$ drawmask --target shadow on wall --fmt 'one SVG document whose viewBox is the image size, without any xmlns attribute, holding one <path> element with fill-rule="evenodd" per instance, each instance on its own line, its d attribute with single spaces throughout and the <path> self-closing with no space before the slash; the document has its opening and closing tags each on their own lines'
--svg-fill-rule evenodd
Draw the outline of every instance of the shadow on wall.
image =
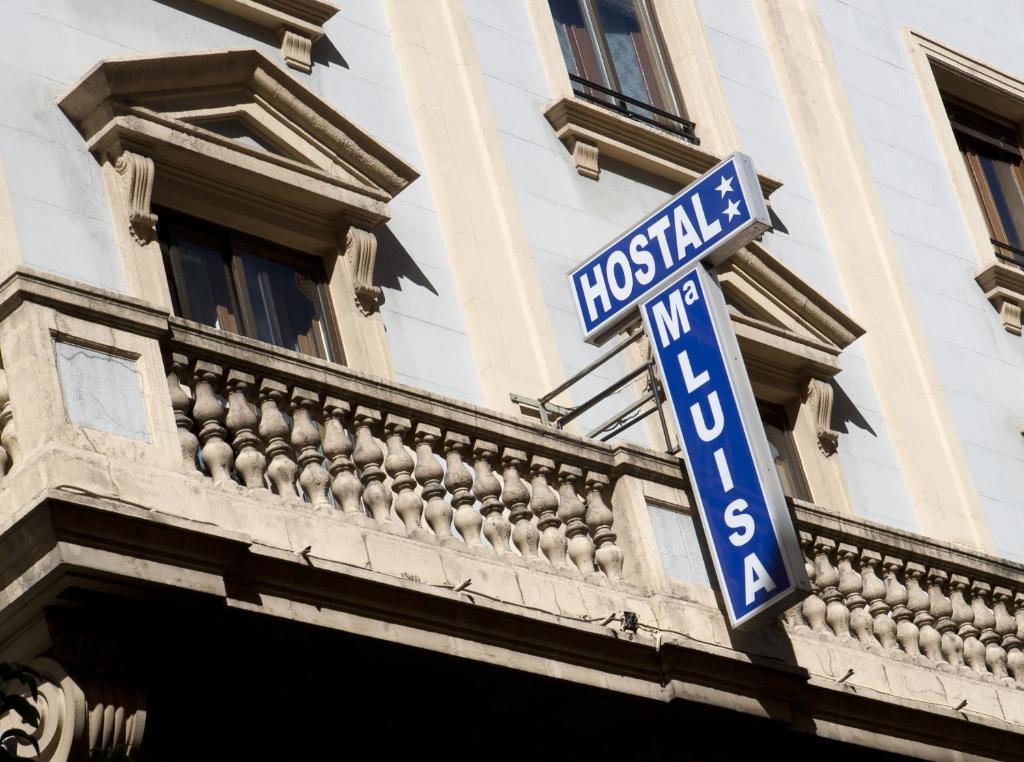
<svg viewBox="0 0 1024 762">
<path fill-rule="evenodd" d="M 373 276 L 373 283 L 381 288 L 402 291 L 401 279 L 405 279 L 437 296 L 439 292 L 413 259 L 406 248 L 397 238 L 386 224 L 375 230 L 378 246 Z"/>
<path fill-rule="evenodd" d="M 280 43 L 276 34 L 271 30 L 239 17 L 208 5 L 198 0 L 156 0 L 161 4 L 215 25 L 228 29 L 238 34 L 274 48 L 280 48 Z M 315 43 L 312 50 L 312 59 L 314 64 L 327 65 L 334 64 L 348 69 L 349 65 L 342 55 L 326 35 Z"/>
<path fill-rule="evenodd" d="M 841 387 L 832 379 L 831 384 L 834 394 L 831 427 L 840 434 L 846 434 L 850 432 L 849 424 L 867 432 L 877 438 L 877 434 L 859 411 L 854 403 Z"/>
</svg>

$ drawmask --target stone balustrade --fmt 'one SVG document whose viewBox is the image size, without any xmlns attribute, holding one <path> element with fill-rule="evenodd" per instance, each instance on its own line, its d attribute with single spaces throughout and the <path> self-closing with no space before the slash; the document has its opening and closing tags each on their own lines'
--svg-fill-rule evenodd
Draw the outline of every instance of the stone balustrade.
<svg viewBox="0 0 1024 762">
<path fill-rule="evenodd" d="M 868 522 L 838 519 L 807 505 L 797 505 L 796 514 L 806 567 L 814 593 L 786 612 L 782 623 L 794 635 L 810 636 L 929 667 L 1011 685 L 1024 685 L 1024 567 Z"/>
<path fill-rule="evenodd" d="M 392 385 L 291 353 L 273 352 L 262 346 L 174 320 L 171 340 L 165 345 L 165 365 L 184 466 L 218 483 L 305 503 L 314 509 L 335 510 L 355 525 L 521 563 L 544 566 L 600 584 L 622 580 L 623 553 L 617 543 L 609 492 L 617 472 L 614 448 L 397 385 Z"/>
</svg>

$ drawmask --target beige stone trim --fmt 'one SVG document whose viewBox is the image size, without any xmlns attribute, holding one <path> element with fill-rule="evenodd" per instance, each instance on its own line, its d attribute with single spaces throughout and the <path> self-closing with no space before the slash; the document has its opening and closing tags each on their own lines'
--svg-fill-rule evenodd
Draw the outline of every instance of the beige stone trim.
<svg viewBox="0 0 1024 762">
<path fill-rule="evenodd" d="M 463 4 L 389 0 L 385 4 L 403 80 L 413 109 L 412 116 L 429 174 L 441 224 L 487 404 L 498 410 L 514 410 L 508 394 L 514 392 L 536 397 L 555 386 L 564 374 L 542 293 L 533 254 L 518 210 L 519 206 Z"/>
<path fill-rule="evenodd" d="M 312 70 L 311 48 L 313 44 L 324 35 L 323 25 L 340 10 L 336 5 L 322 0 L 198 0 L 204 3 L 273 31 L 281 40 L 281 52 L 286 64 L 292 68 L 308 73 Z"/>
<path fill-rule="evenodd" d="M 23 262 L 17 234 L 13 210 L 6 180 L 2 156 L 0 156 L 0 273 L 6 273 L 10 270 L 19 266 Z"/>
<path fill-rule="evenodd" d="M 801 0 L 758 0 L 755 5 L 787 109 L 800 116 L 791 121 L 822 216 L 822 220 L 850 304 L 868 331 L 863 339 L 866 355 L 923 534 L 989 551 L 994 545 L 942 390 L 943 386 L 927 350 L 927 342 L 902 270 L 902 266 L 867 164 L 822 23 L 812 4 Z"/>
<path fill-rule="evenodd" d="M 967 229 L 980 267 L 976 279 L 1000 317 L 1003 327 L 1012 334 L 1021 335 L 1020 309 L 1024 303 L 1024 280 L 1017 269 L 1004 264 L 996 257 L 989 230 L 967 169 L 959 149 L 941 97 L 942 90 L 1019 123 L 1024 104 L 1024 81 L 953 50 L 908 28 L 904 35 L 930 118 L 962 211 Z"/>
<path fill-rule="evenodd" d="M 377 311 L 381 290 L 371 285 L 376 248 L 372 230 L 389 218 L 388 201 L 417 177 L 417 171 L 254 50 L 226 50 L 161 56 L 146 56 L 99 63 L 59 103 L 85 137 L 88 147 L 103 165 L 103 176 L 115 215 L 115 229 L 124 262 L 129 293 L 169 309 L 171 300 L 159 244 L 154 239 L 155 216 L 151 205 L 158 204 L 257 235 L 324 259 L 347 364 L 390 377 L 392 370 L 383 323 Z M 213 119 L 237 121 L 258 136 L 268 149 L 252 148 L 202 127 Z M 345 246 L 349 229 L 360 231 L 361 247 Z M 336 266 L 340 256 L 352 272 Z"/>
</svg>

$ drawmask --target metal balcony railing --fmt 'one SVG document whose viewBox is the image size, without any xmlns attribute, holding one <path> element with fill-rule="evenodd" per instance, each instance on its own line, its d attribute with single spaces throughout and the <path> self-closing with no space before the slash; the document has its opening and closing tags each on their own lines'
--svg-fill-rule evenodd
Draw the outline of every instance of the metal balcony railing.
<svg viewBox="0 0 1024 762">
<path fill-rule="evenodd" d="M 677 134 L 684 139 L 696 145 L 701 143 L 695 134 L 695 124 L 681 117 L 629 96 L 578 76 L 570 74 L 569 77 L 573 84 L 574 93 L 579 97 L 602 106 L 612 109 L 628 117 Z"/>
</svg>

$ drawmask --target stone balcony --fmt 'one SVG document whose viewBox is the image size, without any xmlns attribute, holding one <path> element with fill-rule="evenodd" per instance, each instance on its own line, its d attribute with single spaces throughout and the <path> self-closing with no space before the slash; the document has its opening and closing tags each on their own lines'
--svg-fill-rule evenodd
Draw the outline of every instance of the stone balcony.
<svg viewBox="0 0 1024 762">
<path fill-rule="evenodd" d="M 679 460 L 636 447 L 607 445 L 174 318 L 144 303 L 22 269 L 0 284 L 0 466 L 0 550 L 7 560 L 0 589 L 0 656 L 30 659 L 48 651 L 49 642 L 36 623 L 74 589 L 142 597 L 163 591 L 236 609 L 394 642 L 661 702 L 696 702 L 771 720 L 791 729 L 929 758 L 997 758 L 1024 733 L 1024 567 L 805 504 L 792 505 L 816 593 L 786 613 L 778 625 L 747 633 L 729 631 L 712 590 L 671 579 L 664 571 L 647 504 L 689 506 L 686 480 Z"/>
</svg>

